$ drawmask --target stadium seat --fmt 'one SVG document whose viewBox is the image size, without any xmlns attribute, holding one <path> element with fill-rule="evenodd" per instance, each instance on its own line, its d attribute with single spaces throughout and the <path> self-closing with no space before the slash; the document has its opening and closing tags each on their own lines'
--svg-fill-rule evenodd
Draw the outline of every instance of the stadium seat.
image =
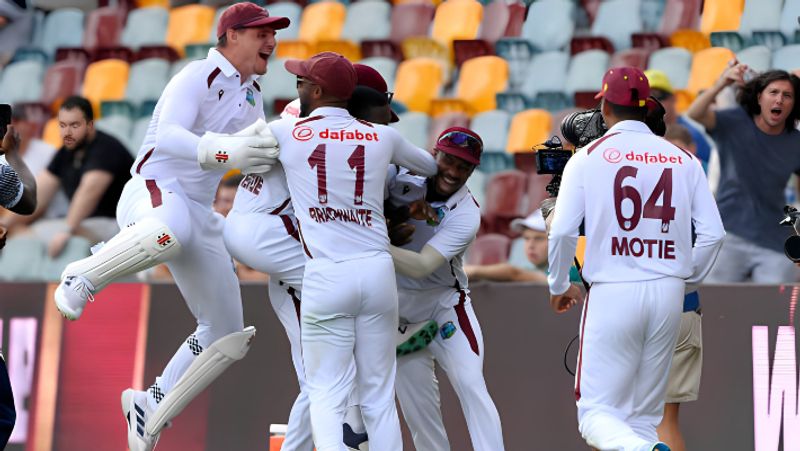
<svg viewBox="0 0 800 451">
<path fill-rule="evenodd" d="M 119 45 L 123 27 L 123 16 L 119 9 L 111 7 L 103 7 L 90 12 L 86 19 L 86 24 L 83 36 L 83 46 L 88 49 L 94 49 L 100 47 L 114 47 Z"/>
<path fill-rule="evenodd" d="M 125 99 L 138 106 L 145 100 L 158 99 L 169 80 L 170 61 L 158 58 L 150 58 L 135 62 L 130 67 L 130 74 L 125 93 Z"/>
<path fill-rule="evenodd" d="M 477 237 L 467 251 L 467 264 L 474 265 L 488 265 L 507 262 L 509 255 L 511 242 L 509 237 L 500 234 L 490 233 Z"/>
<path fill-rule="evenodd" d="M 0 103 L 6 103 L 11 104 L 23 102 L 33 102 L 40 100 L 42 89 L 42 81 L 44 77 L 45 69 L 43 64 L 37 61 L 31 60 L 12 63 L 6 66 L 0 75 Z"/>
<path fill-rule="evenodd" d="M 39 239 L 27 237 L 9 239 L 0 256 L 0 279 L 14 281 L 32 281 L 38 279 L 44 263 L 46 248 L 46 244 Z"/>
<path fill-rule="evenodd" d="M 512 170 L 514 167 L 513 155 L 499 152 L 486 152 L 482 154 L 481 160 L 481 164 L 477 169 L 488 175 L 503 171 Z"/>
<path fill-rule="evenodd" d="M 477 0 L 460 0 L 458 1 L 446 1 L 439 4 L 436 10 L 431 30 L 431 37 L 447 47 L 452 52 L 452 41 L 456 39 L 472 39 L 476 38 L 480 26 L 483 13 L 483 6 Z"/>
<path fill-rule="evenodd" d="M 604 51 L 598 50 L 589 50 L 573 56 L 570 63 L 565 82 L 564 91 L 568 94 L 573 94 L 577 92 L 592 91 L 596 93 L 601 86 L 602 78 L 608 67 L 610 59 L 610 55 Z"/>
<path fill-rule="evenodd" d="M 539 91 L 533 99 L 530 99 L 529 104 L 531 108 L 535 108 L 544 109 L 553 112 L 574 106 L 574 101 L 564 93 L 559 91 L 555 92 L 543 91 Z"/>
<path fill-rule="evenodd" d="M 282 40 L 275 50 L 275 56 L 280 59 L 306 59 L 312 56 L 314 53 L 315 46 L 309 42 L 298 40 Z"/>
<path fill-rule="evenodd" d="M 680 47 L 669 47 L 653 52 L 649 58 L 648 69 L 655 69 L 663 71 L 668 77 L 674 87 L 681 90 L 687 86 L 692 60 L 692 54 L 687 49 Z"/>
<path fill-rule="evenodd" d="M 268 9 L 270 16 L 281 17 L 287 17 L 290 21 L 290 26 L 277 32 L 277 40 L 294 40 L 298 38 L 303 8 L 297 3 L 290 1 L 280 1 L 280 2 L 269 4 Z M 216 42 L 216 21 L 215 26 L 211 28 L 214 36 L 211 42 Z M 220 8 L 223 12 L 225 8 Z"/>
<path fill-rule="evenodd" d="M 60 133 L 59 126 L 57 118 L 54 117 L 48 120 L 45 125 L 43 131 L 42 136 L 42 140 L 53 147 L 57 149 L 61 147 L 63 143 Z"/>
<path fill-rule="evenodd" d="M 450 49 L 443 44 L 431 38 L 419 36 L 406 38 L 401 45 L 402 51 L 405 59 L 422 58 L 428 58 L 436 60 L 440 63 L 444 78 L 443 83 L 449 84 L 452 67 L 452 58 Z"/>
<path fill-rule="evenodd" d="M 16 50 L 10 62 L 12 63 L 17 62 L 30 60 L 34 60 L 39 62 L 44 65 L 48 64 L 50 60 L 47 54 L 42 50 L 38 48 L 34 47 L 21 47 Z"/>
<path fill-rule="evenodd" d="M 529 268 L 531 264 L 528 259 L 524 249 L 525 243 L 523 238 L 517 238 L 511 241 L 511 246 L 508 261 L 511 265 L 518 267 L 525 268 Z"/>
<path fill-rule="evenodd" d="M 134 50 L 142 46 L 151 45 L 164 45 L 166 41 L 166 36 L 169 19 L 169 13 L 165 8 L 158 6 L 139 8 L 130 11 L 122 33 L 121 40 L 121 44 Z"/>
<path fill-rule="evenodd" d="M 512 115 L 528 109 L 531 102 L 526 96 L 517 92 L 510 92 L 506 92 L 498 93 L 496 96 L 497 109 L 505 111 Z"/>
<path fill-rule="evenodd" d="M 704 0 L 703 11 L 700 24 L 700 31 L 708 36 L 711 32 L 718 31 L 734 31 L 739 29 L 742 14 L 744 6 L 744 0 Z"/>
<path fill-rule="evenodd" d="M 665 6 L 665 0 L 641 0 L 639 14 L 642 21 L 642 29 L 649 32 L 658 31 Z"/>
<path fill-rule="evenodd" d="M 666 0 L 663 11 L 658 31 L 662 36 L 669 36 L 678 29 L 697 29 L 699 26 L 701 0 Z"/>
<path fill-rule="evenodd" d="M 709 37 L 705 34 L 696 30 L 681 29 L 674 32 L 670 37 L 670 43 L 672 46 L 685 48 L 691 52 L 695 53 L 711 47 L 711 43 Z"/>
<path fill-rule="evenodd" d="M 477 38 L 493 45 L 497 41 L 502 38 L 508 36 L 519 36 L 524 21 L 525 11 L 524 5 L 517 3 L 510 4 L 503 0 L 496 0 L 487 4 L 483 9 L 483 15 L 478 33 Z M 508 29 L 518 27 L 518 30 Z"/>
<path fill-rule="evenodd" d="M 360 46 L 354 42 L 347 40 L 325 40 L 317 42 L 313 49 L 314 54 L 327 51 L 338 53 L 344 56 L 352 62 L 358 62 L 361 58 L 361 53 Z"/>
<path fill-rule="evenodd" d="M 536 53 L 535 49 L 530 42 L 523 38 L 504 38 L 496 42 L 495 49 L 496 54 L 506 60 L 509 65 L 509 90 L 514 91 L 518 90 L 528 79 L 537 77 L 530 77 L 529 69 L 532 59 Z"/>
<path fill-rule="evenodd" d="M 537 54 L 533 58 L 529 66 L 525 71 L 528 75 L 525 79 L 522 85 L 521 92 L 532 99 L 540 92 L 559 92 L 564 90 L 565 84 L 565 75 L 568 72 L 570 57 L 568 53 L 559 51 L 552 51 Z"/>
<path fill-rule="evenodd" d="M 83 81 L 83 73 L 86 69 L 86 65 L 80 61 L 70 60 L 60 61 L 47 68 L 42 85 L 42 92 L 41 101 L 48 106 L 52 108 L 53 113 L 56 113 L 63 100 L 70 96 L 80 92 Z"/>
<path fill-rule="evenodd" d="M 389 90 L 393 92 L 395 83 L 395 73 L 397 69 L 397 64 L 392 58 L 378 57 L 374 57 L 370 58 L 366 58 L 360 61 L 360 63 L 371 67 L 378 71 L 382 75 L 386 82 Z"/>
<path fill-rule="evenodd" d="M 472 196 L 481 208 L 484 205 L 487 177 L 482 171 L 473 171 L 466 183 L 467 186 Z"/>
<path fill-rule="evenodd" d="M 461 69 L 456 92 L 456 97 L 463 100 L 469 105 L 471 114 L 475 114 L 495 109 L 496 105 L 495 95 L 507 87 L 509 74 L 508 65 L 502 58 L 495 56 L 483 56 L 466 61 Z"/>
<path fill-rule="evenodd" d="M 100 113 L 98 116 L 103 118 L 109 116 L 121 115 L 132 119 L 135 117 L 138 110 L 138 105 L 135 105 L 126 100 L 105 100 L 100 103 Z"/>
<path fill-rule="evenodd" d="M 631 34 L 644 30 L 643 29 L 640 12 L 640 0 L 606 0 L 601 3 L 596 17 L 591 28 L 592 35 L 597 36 L 605 36 L 612 42 L 615 50 L 623 50 L 629 48 L 631 44 Z"/>
<path fill-rule="evenodd" d="M 283 98 L 288 98 L 293 99 L 297 97 L 296 82 L 296 76 L 285 70 L 284 63 L 285 60 L 277 58 L 271 58 L 268 62 L 268 71 L 261 79 L 261 85 L 270 88 L 261 90 L 264 107 L 266 112 L 272 111 L 273 105 L 276 99 Z"/>
<path fill-rule="evenodd" d="M 351 4 L 347 9 L 347 13 L 342 32 L 342 38 L 358 43 L 364 40 L 380 40 L 389 38 L 391 24 L 390 20 L 392 7 L 389 3 L 381 1 L 361 1 Z"/>
<path fill-rule="evenodd" d="M 147 45 L 139 48 L 135 53 L 132 61 L 137 61 L 150 58 L 157 58 L 164 59 L 172 63 L 180 59 L 180 56 L 174 48 L 164 45 Z M 204 53 L 203 58 L 207 57 Z M 206 44 L 197 44 L 201 46 Z"/>
<path fill-rule="evenodd" d="M 631 66 L 644 70 L 647 68 L 647 63 L 650 52 L 648 49 L 640 48 L 633 48 L 625 50 L 618 51 L 612 55 L 609 65 L 609 67 Z"/>
<path fill-rule="evenodd" d="M 559 0 L 540 0 L 530 4 L 527 16 L 522 28 L 521 37 L 531 43 L 539 51 L 552 51 L 563 50 L 571 40 L 575 27 L 575 21 L 573 20 L 574 6 L 572 2 L 566 2 Z"/>
<path fill-rule="evenodd" d="M 156 7 L 169 8 L 170 4 L 170 0 L 135 0 L 135 2 L 137 9 L 149 7 Z"/>
<path fill-rule="evenodd" d="M 800 67 L 800 44 L 795 44 L 786 46 L 774 52 L 772 58 L 772 68 L 784 70 L 791 72 Z"/>
<path fill-rule="evenodd" d="M 113 115 L 109 116 L 104 116 L 99 119 L 95 120 L 95 127 L 99 130 L 114 137 L 128 148 L 131 133 L 133 125 L 131 117 L 124 115 Z M 131 148 L 127 150 L 131 153 Z"/>
<path fill-rule="evenodd" d="M 510 153 L 531 151 L 533 147 L 541 144 L 547 140 L 553 125 L 551 115 L 548 111 L 540 109 L 531 109 L 515 114 L 511 121 L 509 129 L 506 147 L 506 151 Z"/>
<path fill-rule="evenodd" d="M 310 4 L 304 8 L 301 18 L 298 40 L 314 43 L 323 40 L 336 40 L 340 39 L 345 20 L 346 12 L 345 6 L 341 3 L 334 1 L 323 1 Z"/>
<path fill-rule="evenodd" d="M 91 243 L 86 238 L 78 236 L 71 236 L 67 242 L 63 250 L 59 256 L 55 258 L 51 258 L 45 254 L 42 265 L 41 270 L 37 275 L 40 280 L 53 281 L 60 281 L 62 272 L 68 264 L 86 257 L 90 255 Z"/>
<path fill-rule="evenodd" d="M 489 231 L 506 234 L 510 231 L 508 225 L 512 219 L 524 216 L 527 211 L 527 201 L 525 197 L 527 189 L 527 174 L 521 171 L 513 169 L 492 174 L 487 184 L 486 191 L 486 203 L 485 208 L 486 216 L 492 226 Z"/>
<path fill-rule="evenodd" d="M 428 131 L 430 123 L 430 117 L 424 113 L 410 111 L 399 114 L 400 121 L 390 125 L 398 131 L 403 136 L 416 146 L 425 149 L 428 142 Z"/>
<path fill-rule="evenodd" d="M 494 51 L 491 43 L 480 39 L 470 39 L 466 40 L 454 40 L 453 43 L 454 63 L 459 69 L 464 62 L 470 59 L 483 56 L 493 55 Z"/>
<path fill-rule="evenodd" d="M 43 27 L 41 47 L 49 57 L 53 58 L 58 47 L 81 47 L 84 27 L 84 12 L 78 9 L 72 8 L 60 8 L 53 11 L 46 16 Z"/>
<path fill-rule="evenodd" d="M 539 174 L 535 172 L 528 173 L 528 182 L 526 194 L 527 198 L 527 211 L 526 215 L 528 215 L 539 209 L 543 200 L 549 197 L 549 194 L 546 190 L 547 185 L 551 182 L 553 176 L 549 174 Z"/>
<path fill-rule="evenodd" d="M 510 117 L 508 112 L 501 110 L 491 110 L 476 115 L 472 118 L 471 125 L 471 129 L 477 133 L 483 140 L 485 152 L 504 152 L 506 147 Z"/>
<path fill-rule="evenodd" d="M 144 140 L 151 120 L 151 117 L 139 117 L 133 124 L 129 139 L 129 149 L 134 156 L 136 155 Z"/>
<path fill-rule="evenodd" d="M 85 12 L 89 12 L 98 8 L 98 0 L 30 0 L 28 3 L 33 7 L 41 10 L 50 11 L 66 7 L 79 9 Z"/>
<path fill-rule="evenodd" d="M 711 47 L 724 47 L 736 52 L 737 52 L 745 47 L 745 40 L 738 32 L 732 31 L 722 31 L 718 32 L 712 32 L 710 36 Z"/>
<path fill-rule="evenodd" d="M 435 13 L 435 8 L 432 4 L 426 3 L 402 3 L 394 6 L 392 10 L 390 40 L 399 47 L 406 38 L 414 36 L 428 36 L 428 30 Z"/>
<path fill-rule="evenodd" d="M 612 42 L 607 38 L 603 36 L 574 36 L 570 42 L 570 54 L 574 55 L 583 51 L 595 49 L 602 50 L 610 54 L 613 54 L 615 50 Z"/>
<path fill-rule="evenodd" d="M 785 0 L 745 0 L 744 9 L 742 14 L 739 28 L 739 32 L 745 39 L 749 39 L 753 31 L 772 30 L 776 30 L 781 18 L 781 11 Z"/>
<path fill-rule="evenodd" d="M 400 65 L 396 75 L 395 98 L 406 106 L 409 110 L 428 113 L 433 99 L 439 96 L 444 77 L 440 61 L 428 58 L 419 58 L 403 61 Z"/>
<path fill-rule="evenodd" d="M 776 50 L 787 44 L 787 40 L 781 31 L 774 30 L 767 30 L 757 31 L 752 31 L 752 35 L 750 41 L 750 45 L 763 45 L 767 47 L 772 51 Z"/>
<path fill-rule="evenodd" d="M 456 98 L 437 98 L 432 100 L 429 112 L 429 114 L 433 119 L 443 115 L 456 114 L 470 115 L 471 110 L 470 106 L 463 100 Z"/>
<path fill-rule="evenodd" d="M 730 49 L 717 47 L 697 52 L 694 56 L 691 70 L 686 90 L 696 96 L 700 91 L 708 88 L 714 84 L 722 73 L 726 68 L 729 61 L 735 57 L 734 53 Z"/>
<path fill-rule="evenodd" d="M 460 113 L 448 113 L 433 118 L 430 122 L 428 133 L 428 140 L 425 149 L 433 149 L 440 134 L 445 130 L 451 127 L 456 127 L 469 128 L 470 124 L 470 119 L 466 114 Z"/>
<path fill-rule="evenodd" d="M 744 49 L 737 53 L 736 57 L 739 62 L 745 64 L 757 72 L 763 72 L 767 70 L 771 67 L 771 63 L 772 53 L 768 47 L 761 45 L 757 46 L 752 46 Z"/>
<path fill-rule="evenodd" d="M 800 28 L 797 19 L 800 15 L 800 0 L 785 0 L 783 7 L 779 24 L 779 28 L 786 38 L 789 43 L 795 41 L 797 33 Z"/>
<path fill-rule="evenodd" d="M 91 101 L 96 115 L 100 112 L 99 106 L 102 100 L 122 100 L 124 97 L 130 69 L 129 65 L 124 61 L 113 59 L 107 59 L 90 64 L 86 70 L 82 91 L 82 95 Z"/>
<path fill-rule="evenodd" d="M 165 40 L 167 44 L 175 49 L 180 55 L 184 55 L 184 48 L 187 44 L 204 43 L 208 41 L 209 34 L 212 27 L 216 11 L 212 7 L 203 5 L 187 5 L 174 8 L 169 12 L 169 18 Z"/>
</svg>

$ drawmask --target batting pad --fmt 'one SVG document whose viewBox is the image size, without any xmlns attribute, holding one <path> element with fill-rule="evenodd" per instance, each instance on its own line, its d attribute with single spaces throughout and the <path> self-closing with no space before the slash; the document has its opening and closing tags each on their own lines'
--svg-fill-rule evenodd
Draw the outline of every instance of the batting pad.
<svg viewBox="0 0 800 451">
<path fill-rule="evenodd" d="M 119 277 L 130 275 L 165 262 L 177 255 L 181 247 L 169 227 L 159 220 L 151 217 L 146 217 L 121 231 L 98 250 L 95 254 L 72 263 L 66 267 L 61 276 L 62 281 L 69 276 L 83 276 L 91 282 L 95 292 L 100 290 Z"/>
<path fill-rule="evenodd" d="M 429 345 L 435 337 L 438 329 L 438 323 L 434 320 L 430 320 L 426 322 L 411 324 L 401 324 L 398 329 L 396 352 L 396 356 L 403 356 L 423 349 Z"/>
<path fill-rule="evenodd" d="M 198 355 L 175 385 L 162 400 L 155 411 L 146 422 L 145 431 L 152 436 L 159 434 L 167 422 L 175 417 L 201 392 L 234 362 L 242 359 L 247 353 L 256 331 L 254 327 L 250 326 L 239 332 L 232 333 L 220 338 Z"/>
</svg>

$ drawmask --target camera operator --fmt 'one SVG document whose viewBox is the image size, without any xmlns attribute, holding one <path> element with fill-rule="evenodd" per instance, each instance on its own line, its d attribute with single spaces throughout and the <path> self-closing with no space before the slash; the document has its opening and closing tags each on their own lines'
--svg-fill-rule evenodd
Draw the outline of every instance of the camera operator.
<svg viewBox="0 0 800 451">
<path fill-rule="evenodd" d="M 582 296 L 579 289 L 568 281 L 569 268 L 575 253 L 579 227 L 584 224 L 586 239 L 585 264 L 582 275 L 591 286 L 591 300 L 585 302 L 580 331 L 580 347 L 575 386 L 580 432 L 589 445 L 598 449 L 647 450 L 669 450 L 666 445 L 658 441 L 656 427 L 661 421 L 668 375 L 680 322 L 686 285 L 699 283 L 707 273 L 719 249 L 724 232 L 720 218 L 701 166 L 695 157 L 655 135 L 645 122 L 650 88 L 646 77 L 638 68 L 623 67 L 610 69 L 603 78 L 601 112 L 609 132 L 579 151 L 566 164 L 549 235 L 551 305 L 556 312 L 568 311 Z M 692 222 L 698 238 L 692 248 Z"/>
<path fill-rule="evenodd" d="M 783 244 L 788 234 L 778 226 L 774 218 L 780 216 L 785 200 L 784 190 L 792 173 L 800 173 L 800 133 L 795 128 L 800 118 L 800 105 L 795 101 L 800 88 L 800 78 L 781 70 L 772 70 L 756 76 L 745 84 L 744 79 L 748 66 L 733 61 L 713 86 L 698 96 L 688 111 L 688 116 L 703 125 L 717 144 L 721 170 L 717 198 L 717 203 L 726 229 L 730 232 L 722 248 L 720 257 L 708 277 L 708 282 L 741 282 L 749 279 L 757 283 L 782 283 L 795 281 L 797 274 L 795 267 L 783 257 Z M 739 85 L 736 107 L 714 111 L 710 106 L 717 94 L 729 85 Z"/>
<path fill-rule="evenodd" d="M 18 152 L 18 140 L 13 128 L 9 125 L 0 145 L 0 206 L 19 214 L 30 214 L 36 209 L 36 190 L 35 179 L 21 158 Z M 0 449 L 4 449 L 13 430 L 16 418 L 13 395 L 4 359 L 0 352 Z M 0 227 L 0 249 L 4 248 L 6 230 Z"/>
</svg>

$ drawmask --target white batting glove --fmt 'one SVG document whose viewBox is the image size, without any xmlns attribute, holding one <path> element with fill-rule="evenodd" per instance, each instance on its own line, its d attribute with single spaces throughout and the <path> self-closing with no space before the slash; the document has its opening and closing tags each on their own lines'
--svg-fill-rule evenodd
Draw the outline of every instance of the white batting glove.
<svg viewBox="0 0 800 451">
<path fill-rule="evenodd" d="M 240 169 L 244 174 L 268 172 L 277 161 L 279 153 L 277 141 L 263 120 L 259 119 L 248 127 L 233 134 L 221 134 L 210 132 L 205 133 L 198 144 L 198 161 L 202 169 L 206 170 L 225 169 Z"/>
</svg>

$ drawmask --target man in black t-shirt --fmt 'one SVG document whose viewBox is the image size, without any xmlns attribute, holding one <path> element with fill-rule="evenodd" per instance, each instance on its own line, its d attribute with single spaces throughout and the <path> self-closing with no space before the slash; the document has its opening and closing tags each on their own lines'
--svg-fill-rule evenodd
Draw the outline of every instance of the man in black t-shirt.
<svg viewBox="0 0 800 451">
<path fill-rule="evenodd" d="M 34 215 L 29 218 L 14 218 L 19 222 L 25 223 L 35 220 L 45 211 L 58 190 L 62 188 L 70 201 L 68 212 L 60 231 L 49 237 L 48 253 L 52 257 L 59 256 L 71 235 L 82 235 L 93 241 L 101 241 L 109 238 L 118 232 L 115 217 L 117 204 L 125 184 L 130 178 L 130 169 L 134 162 L 133 158 L 126 149 L 116 138 L 95 129 L 93 111 L 90 102 L 85 98 L 74 96 L 68 98 L 62 103 L 58 115 L 59 126 L 63 144 L 46 169 L 37 175 L 39 195 L 39 205 Z"/>
</svg>

